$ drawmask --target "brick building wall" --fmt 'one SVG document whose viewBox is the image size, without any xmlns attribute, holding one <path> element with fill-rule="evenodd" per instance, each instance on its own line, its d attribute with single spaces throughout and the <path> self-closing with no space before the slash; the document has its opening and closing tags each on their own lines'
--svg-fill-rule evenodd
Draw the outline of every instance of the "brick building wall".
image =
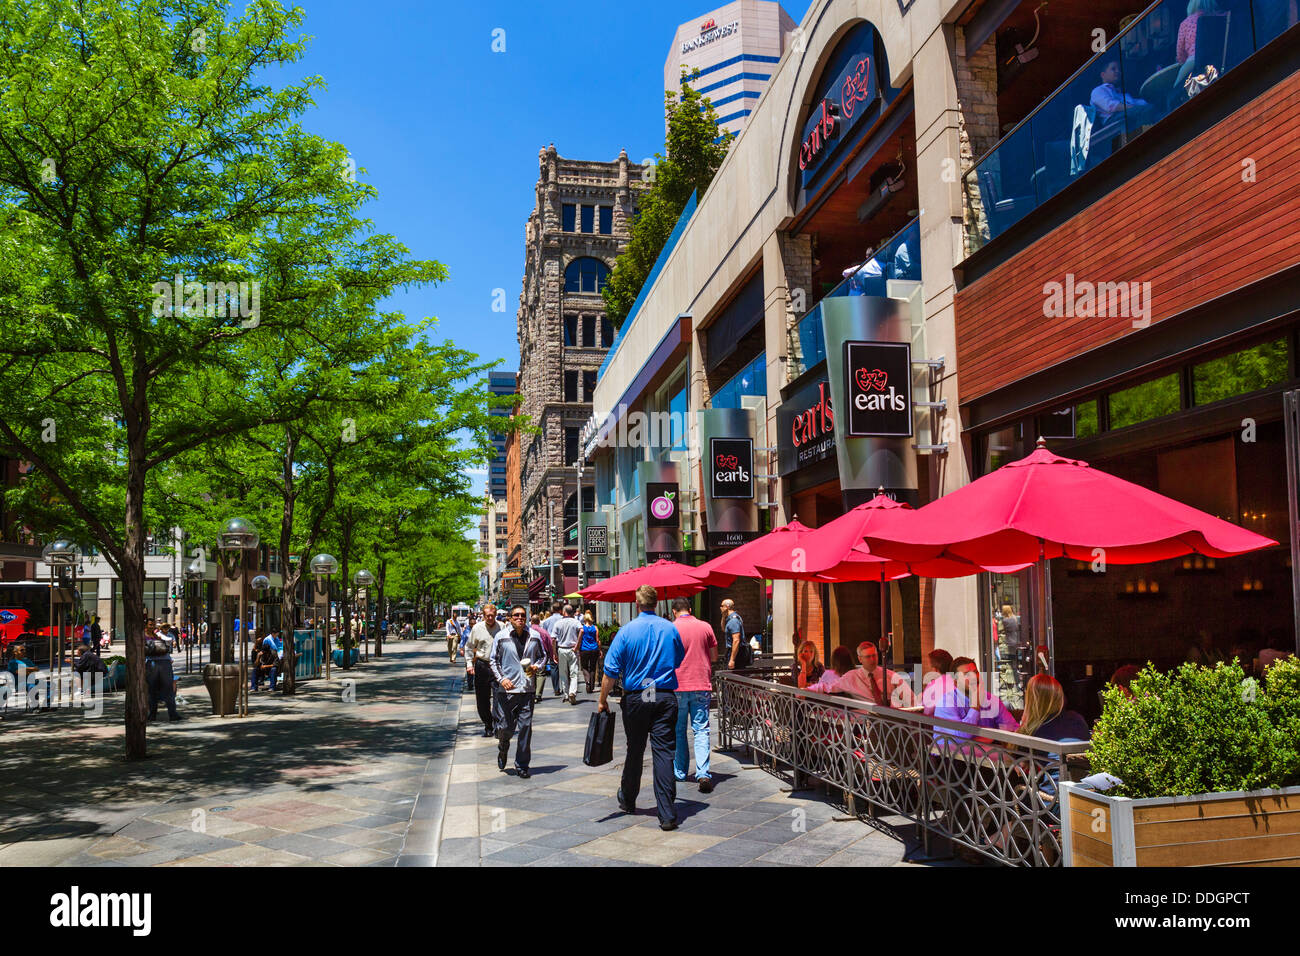
<svg viewBox="0 0 1300 956">
<path fill-rule="evenodd" d="M 566 270 L 578 259 L 594 259 L 610 270 L 628 240 L 627 226 L 643 174 L 641 165 L 629 162 L 625 151 L 613 162 L 580 161 L 561 158 L 553 145 L 540 151 L 535 207 L 525 227 L 525 270 L 517 318 L 520 359 L 520 410 L 539 432 L 520 436 L 518 471 L 520 484 L 518 517 L 522 567 L 546 565 L 550 559 L 548 533 L 554 517 L 556 560 L 562 560 L 565 505 L 577 492 L 577 471 L 566 456 L 566 429 L 578 433 L 591 415 L 591 390 L 612 340 L 612 330 L 606 327 L 602 297 L 594 289 L 565 291 Z M 602 232 L 601 208 L 609 209 L 609 232 Z M 565 223 L 564 206 L 575 207 L 575 223 Z M 592 207 L 590 232 L 586 230 L 583 207 Z M 586 472 L 583 486 L 593 488 L 594 473 Z M 566 315 L 571 339 L 566 345 Z"/>
</svg>

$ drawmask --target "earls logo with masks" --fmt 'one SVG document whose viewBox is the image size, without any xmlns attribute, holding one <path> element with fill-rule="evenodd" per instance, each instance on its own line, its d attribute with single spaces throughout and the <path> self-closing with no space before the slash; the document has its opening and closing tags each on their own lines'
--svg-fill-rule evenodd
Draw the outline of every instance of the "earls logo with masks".
<svg viewBox="0 0 1300 956">
<path fill-rule="evenodd" d="M 753 441 L 749 438 L 715 438 L 710 438 L 710 456 L 714 465 L 711 476 L 711 497 L 716 498 L 747 499 L 753 497 Z"/>
<path fill-rule="evenodd" d="M 910 344 L 906 343 L 859 341 L 845 341 L 844 363 L 847 392 L 847 435 L 855 437 L 910 437 L 913 433 L 912 420 Z"/>
</svg>

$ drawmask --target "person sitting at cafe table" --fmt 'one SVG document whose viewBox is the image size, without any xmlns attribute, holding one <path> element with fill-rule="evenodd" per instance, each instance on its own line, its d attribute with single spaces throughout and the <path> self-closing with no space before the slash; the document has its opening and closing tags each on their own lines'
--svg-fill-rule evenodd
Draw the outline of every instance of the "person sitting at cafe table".
<svg viewBox="0 0 1300 956">
<path fill-rule="evenodd" d="M 1117 116 L 1124 115 L 1130 128 L 1149 122 L 1153 109 L 1152 105 L 1144 100 L 1126 93 L 1120 86 L 1121 72 L 1119 57 L 1104 57 L 1099 65 L 1101 83 L 1092 90 L 1090 102 L 1097 112 L 1095 123 L 1099 126 L 1107 123 Z"/>
<path fill-rule="evenodd" d="M 1117 669 L 1111 677 L 1109 683 L 1117 687 L 1125 697 L 1130 698 L 1134 696 L 1130 687 L 1131 681 L 1139 675 L 1141 669 L 1138 665 L 1128 664 Z"/>
<path fill-rule="evenodd" d="M 848 648 L 843 646 L 837 646 L 832 652 L 830 660 L 830 667 L 824 670 L 817 682 L 808 685 L 805 689 L 816 693 L 831 694 L 840 692 L 839 686 L 844 675 L 855 669 L 852 654 Z"/>
<path fill-rule="evenodd" d="M 877 704 L 898 707 L 909 707 L 915 704 L 914 695 L 905 675 L 880 666 L 877 648 L 872 641 L 863 641 L 858 645 L 857 654 L 861 666 L 844 675 L 839 687 L 840 692 Z"/>
<path fill-rule="evenodd" d="M 1065 694 L 1062 684 L 1050 675 L 1041 673 L 1033 676 L 1027 684 L 1025 694 L 1025 706 L 1020 723 L 1019 732 L 1033 736 L 1058 741 L 1086 741 L 1091 737 L 1087 722 L 1078 712 L 1065 709 Z"/>
<path fill-rule="evenodd" d="M 937 678 L 950 673 L 952 669 L 953 657 L 949 652 L 941 648 L 934 648 L 927 656 L 929 670 L 925 676 L 927 685 Z"/>
<path fill-rule="evenodd" d="M 798 645 L 797 659 L 792 668 L 798 687 L 803 688 L 820 680 L 826 668 L 821 664 L 819 651 L 815 643 L 811 641 L 804 641 Z"/>
<path fill-rule="evenodd" d="M 985 690 L 975 662 L 969 657 L 954 658 L 952 675 L 945 675 L 928 686 L 923 693 L 922 700 L 923 711 L 926 715 L 988 728 L 1016 731 L 1020 724 L 999 698 Z M 969 738 L 970 734 L 946 729 L 941 732 L 944 737 Z"/>
</svg>

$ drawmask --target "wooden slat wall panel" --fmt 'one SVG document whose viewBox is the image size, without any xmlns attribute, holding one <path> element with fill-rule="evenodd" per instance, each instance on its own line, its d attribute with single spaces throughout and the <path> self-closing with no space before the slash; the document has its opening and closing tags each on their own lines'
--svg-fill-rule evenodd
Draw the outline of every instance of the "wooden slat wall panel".
<svg viewBox="0 0 1300 956">
<path fill-rule="evenodd" d="M 1139 824 L 1170 821 L 1203 821 L 1211 819 L 1245 816 L 1257 818 L 1262 824 L 1266 814 L 1271 821 L 1274 815 L 1300 811 L 1300 793 L 1278 792 L 1258 797 L 1229 797 L 1191 802 L 1135 806 L 1133 813 L 1135 825 Z"/>
<path fill-rule="evenodd" d="M 955 307 L 960 399 L 963 403 L 1135 331 L 1130 317 L 1044 317 L 1044 285 L 1073 272 L 1076 282 L 1150 282 L 1152 324 L 1300 262 L 1300 75 L 1298 71 L 1243 108 L 957 294 Z M 1243 159 L 1255 160 L 1255 182 L 1243 182 Z"/>
<path fill-rule="evenodd" d="M 1268 860 L 1278 865 L 1293 865 L 1300 856 L 1300 835 L 1267 836 L 1200 842 L 1183 842 L 1160 846 L 1137 847 L 1136 858 L 1138 866 L 1198 866 L 1231 865 Z M 1186 831 L 1184 839 L 1190 839 L 1191 833 Z M 1135 827 L 1135 836 L 1142 829 Z"/>
</svg>

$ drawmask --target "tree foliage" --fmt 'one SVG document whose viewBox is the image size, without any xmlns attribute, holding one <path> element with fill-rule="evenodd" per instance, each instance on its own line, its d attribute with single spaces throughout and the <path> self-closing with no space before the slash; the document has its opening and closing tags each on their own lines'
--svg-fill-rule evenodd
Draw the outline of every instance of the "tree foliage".
<svg viewBox="0 0 1300 956">
<path fill-rule="evenodd" d="M 638 199 L 638 214 L 630 224 L 630 241 L 618 258 L 602 292 L 607 316 L 616 328 L 621 327 L 692 194 L 703 195 L 725 157 L 733 136 L 728 132 L 720 136 L 716 114 L 710 100 L 691 87 L 687 74 L 684 68 L 680 94 L 665 92 L 666 136 L 665 155 L 657 153 L 653 181 Z"/>
</svg>

